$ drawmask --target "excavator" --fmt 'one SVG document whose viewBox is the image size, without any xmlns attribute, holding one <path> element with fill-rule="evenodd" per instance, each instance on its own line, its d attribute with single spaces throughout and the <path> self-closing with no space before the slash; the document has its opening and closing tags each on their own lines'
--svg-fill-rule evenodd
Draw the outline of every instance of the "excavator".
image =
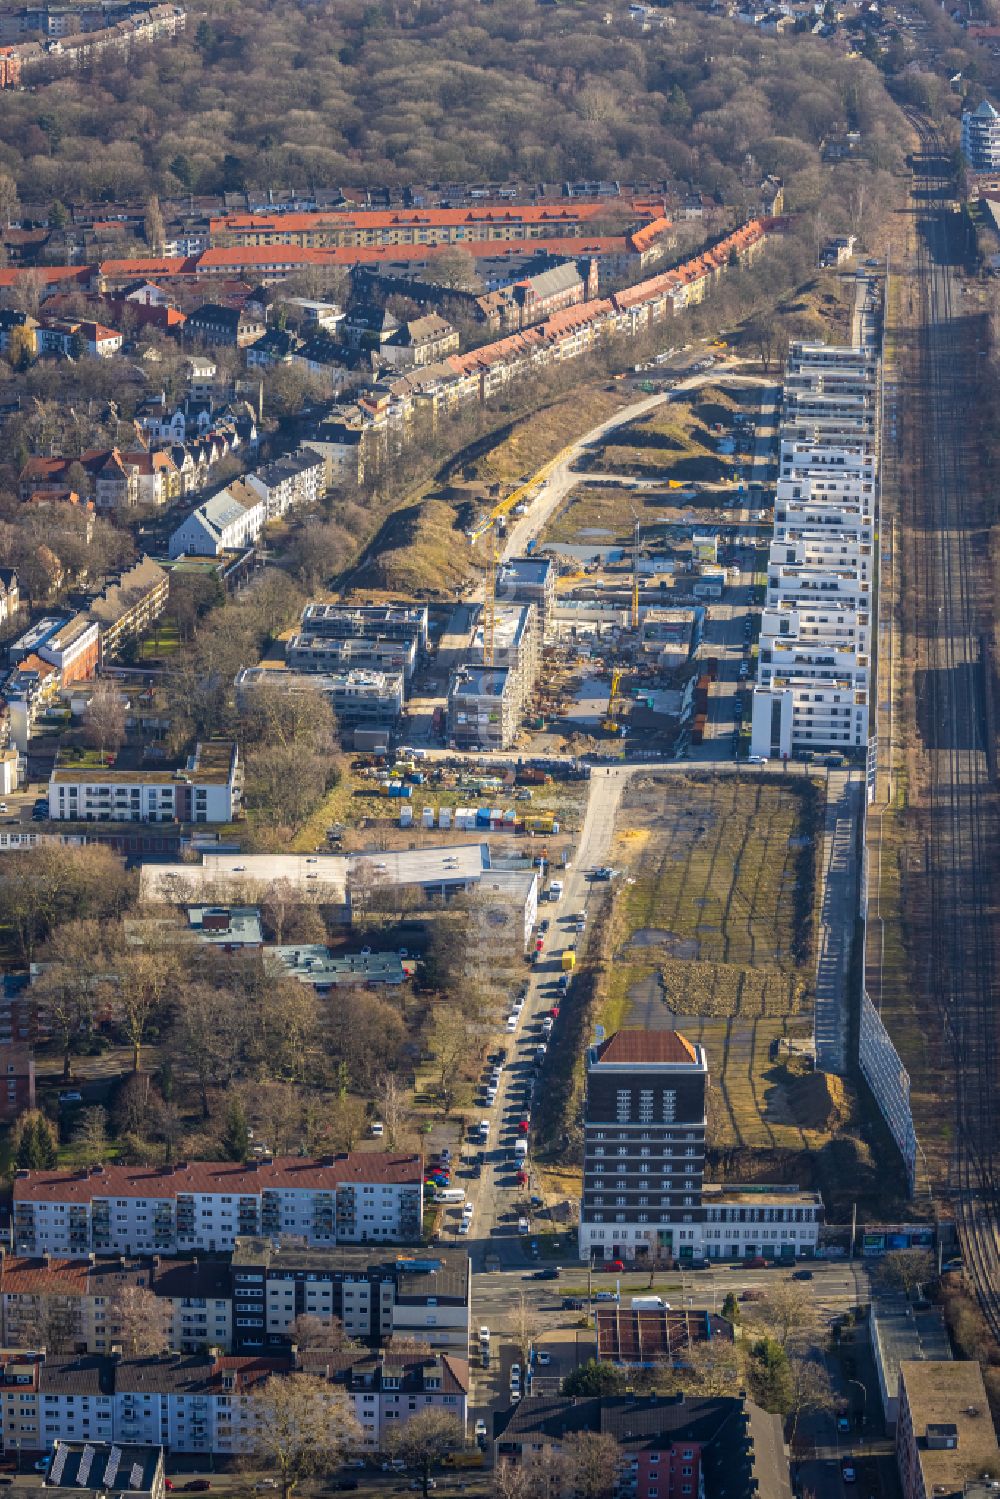
<svg viewBox="0 0 1000 1499">
<path fill-rule="evenodd" d="M 611 734 L 620 734 L 621 727 L 616 709 L 619 702 L 619 689 L 623 673 L 621 668 L 615 667 L 612 673 L 608 703 L 605 715 L 601 722 L 601 726 L 604 731 Z"/>
</svg>

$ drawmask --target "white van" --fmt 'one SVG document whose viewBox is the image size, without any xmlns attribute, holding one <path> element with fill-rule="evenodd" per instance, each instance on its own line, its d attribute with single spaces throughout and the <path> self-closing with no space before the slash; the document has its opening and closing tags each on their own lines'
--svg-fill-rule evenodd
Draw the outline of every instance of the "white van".
<svg viewBox="0 0 1000 1499">
<path fill-rule="evenodd" d="M 464 1189 L 456 1187 L 452 1188 L 446 1188 L 436 1191 L 433 1198 L 434 1204 L 459 1205 L 465 1202 L 466 1194 Z"/>
<path fill-rule="evenodd" d="M 549 900 L 557 902 L 560 900 L 563 894 L 563 883 L 559 879 L 551 881 L 549 888 Z"/>
<path fill-rule="evenodd" d="M 522 1137 L 516 1140 L 514 1147 L 514 1153 L 515 1157 L 519 1162 L 526 1158 L 528 1151 L 528 1141 Z"/>
</svg>

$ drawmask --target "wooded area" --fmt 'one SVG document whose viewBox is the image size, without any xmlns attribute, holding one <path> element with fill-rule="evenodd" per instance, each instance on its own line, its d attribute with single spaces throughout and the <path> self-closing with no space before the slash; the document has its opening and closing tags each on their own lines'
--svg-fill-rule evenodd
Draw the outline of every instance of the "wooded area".
<svg viewBox="0 0 1000 1499">
<path fill-rule="evenodd" d="M 859 130 L 873 165 L 892 167 L 901 157 L 901 123 L 871 62 L 835 54 L 826 41 L 808 36 L 764 37 L 752 29 L 678 6 L 663 29 L 632 35 L 624 6 L 605 24 L 605 3 L 545 7 L 523 0 L 495 7 L 459 0 L 446 6 L 423 0 L 409 7 L 345 0 L 301 7 L 290 0 L 246 0 L 238 6 L 211 0 L 189 13 L 187 34 L 164 46 L 100 62 L 31 91 L 7 96 L 0 166 L 14 174 L 23 199 L 36 201 L 287 186 L 401 184 L 435 180 L 679 179 L 739 204 L 755 174 L 774 172 L 786 179 L 789 208 L 814 206 L 823 191 L 818 144 L 834 130 Z"/>
</svg>

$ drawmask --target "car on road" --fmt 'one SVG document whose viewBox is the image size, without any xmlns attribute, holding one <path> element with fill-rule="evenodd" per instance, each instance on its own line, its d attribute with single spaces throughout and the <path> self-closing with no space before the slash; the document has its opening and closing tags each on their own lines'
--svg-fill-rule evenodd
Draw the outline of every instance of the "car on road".
<svg viewBox="0 0 1000 1499">
<path fill-rule="evenodd" d="M 857 1480 L 857 1472 L 852 1459 L 843 1459 L 841 1466 L 841 1476 L 845 1484 L 854 1484 Z"/>
<path fill-rule="evenodd" d="M 487 1438 L 487 1427 L 485 1419 L 479 1417 L 475 1424 L 475 1438 L 477 1445 L 484 1449 Z"/>
<path fill-rule="evenodd" d="M 842 1412 L 837 1415 L 837 1431 L 841 1433 L 849 1433 L 850 1429 L 850 1421 L 849 1417 L 846 1413 Z"/>
<path fill-rule="evenodd" d="M 809 1281 L 813 1279 L 813 1271 L 807 1268 L 803 1268 L 795 1271 L 792 1278 L 797 1281 Z"/>
<path fill-rule="evenodd" d="M 609 1261 L 604 1262 L 600 1268 L 606 1272 L 617 1272 L 624 1271 L 625 1267 L 624 1262 L 619 1259 L 614 1259 Z"/>
<path fill-rule="evenodd" d="M 578 1311 L 585 1309 L 585 1303 L 583 1299 L 575 1297 L 563 1297 L 561 1304 L 561 1309 L 566 1310 L 574 1310 Z"/>
<path fill-rule="evenodd" d="M 533 1273 L 532 1279 L 545 1281 L 558 1279 L 561 1273 L 561 1267 L 556 1266 L 540 1268 Z"/>
<path fill-rule="evenodd" d="M 183 1492 L 208 1492 L 211 1488 L 211 1482 L 207 1479 L 195 1479 L 183 1485 Z"/>
</svg>

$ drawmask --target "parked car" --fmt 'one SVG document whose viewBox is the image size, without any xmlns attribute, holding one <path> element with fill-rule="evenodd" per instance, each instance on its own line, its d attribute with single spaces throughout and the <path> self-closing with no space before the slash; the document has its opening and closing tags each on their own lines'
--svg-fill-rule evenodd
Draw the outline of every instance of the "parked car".
<svg viewBox="0 0 1000 1499">
<path fill-rule="evenodd" d="M 585 1307 L 585 1303 L 581 1298 L 571 1297 L 563 1297 L 561 1304 L 561 1308 L 565 1310 L 583 1310 Z"/>
<path fill-rule="evenodd" d="M 809 1281 L 813 1279 L 813 1271 L 807 1268 L 803 1268 L 795 1271 L 792 1278 L 797 1281 Z"/>
<path fill-rule="evenodd" d="M 207 1479 L 195 1479 L 186 1483 L 183 1487 L 183 1492 L 205 1492 L 211 1490 L 211 1482 Z"/>
</svg>

